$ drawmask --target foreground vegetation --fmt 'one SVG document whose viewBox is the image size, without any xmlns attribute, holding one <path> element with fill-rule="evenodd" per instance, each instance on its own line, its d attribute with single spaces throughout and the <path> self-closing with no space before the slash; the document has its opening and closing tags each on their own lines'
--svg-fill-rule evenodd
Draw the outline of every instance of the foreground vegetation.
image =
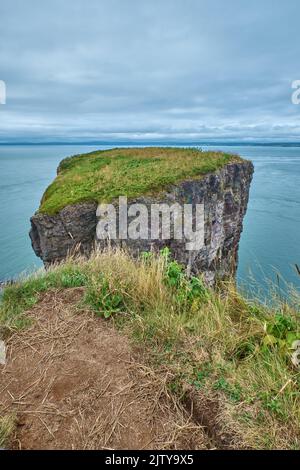
<svg viewBox="0 0 300 470">
<path fill-rule="evenodd" d="M 169 389 L 171 394 L 177 394 L 185 404 L 192 398 L 195 402 L 213 408 L 215 403 L 219 404 L 215 423 L 228 438 L 229 446 L 235 448 L 280 449 L 300 449 L 300 373 L 291 362 L 292 346 L 295 339 L 300 339 L 299 300 L 295 297 L 291 306 L 282 300 L 272 307 L 244 299 L 231 283 L 221 285 L 214 291 L 208 290 L 199 278 L 187 279 L 182 267 L 172 260 L 167 249 L 158 256 L 148 253 L 143 254 L 140 260 L 134 261 L 123 251 L 97 253 L 88 261 L 72 259 L 51 269 L 47 273 L 41 272 L 15 285 L 7 287 L 3 293 L 0 311 L 1 330 L 4 335 L 13 330 L 26 327 L 29 321 L 26 313 L 38 300 L 41 293 L 51 289 L 73 288 L 83 286 L 85 293 L 83 303 L 78 307 L 90 308 L 95 315 L 103 317 L 127 334 L 153 367 L 167 369 L 169 373 Z M 0 436 L 6 436 L 11 428 L 11 421 L 3 417 L 0 421 Z"/>
<path fill-rule="evenodd" d="M 67 158 L 60 163 L 58 175 L 54 181 L 48 188 L 43 196 L 39 212 L 53 215 L 67 205 L 85 201 L 108 202 L 119 196 L 126 194 L 129 198 L 155 193 L 162 190 L 169 185 L 183 180 L 201 176 L 214 171 L 233 161 L 238 160 L 237 156 L 220 152 L 206 152 L 193 148 L 188 149 L 180 148 L 161 148 L 151 147 L 147 148 L 130 148 L 99 151 Z"/>
</svg>

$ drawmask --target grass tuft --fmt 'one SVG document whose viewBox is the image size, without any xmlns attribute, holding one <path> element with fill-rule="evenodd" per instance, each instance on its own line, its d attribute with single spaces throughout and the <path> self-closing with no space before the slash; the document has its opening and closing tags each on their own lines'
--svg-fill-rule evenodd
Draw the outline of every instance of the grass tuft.
<svg viewBox="0 0 300 470">
<path fill-rule="evenodd" d="M 0 449 L 4 449 L 7 444 L 8 441 L 14 430 L 15 426 L 15 421 L 14 417 L 7 415 L 0 417 Z"/>
</svg>

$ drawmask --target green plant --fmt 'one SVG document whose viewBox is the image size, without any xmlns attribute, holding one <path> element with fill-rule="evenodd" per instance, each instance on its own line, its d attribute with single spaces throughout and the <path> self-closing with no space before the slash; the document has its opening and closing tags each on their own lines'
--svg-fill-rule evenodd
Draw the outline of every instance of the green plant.
<svg viewBox="0 0 300 470">
<path fill-rule="evenodd" d="M 83 273 L 78 270 L 78 271 L 62 273 L 61 278 L 61 286 L 65 288 L 70 288 L 79 287 L 87 285 L 88 281 L 88 276 L 84 273 Z"/>
<path fill-rule="evenodd" d="M 283 351 L 287 352 L 292 345 L 295 340 L 300 339 L 300 332 L 295 321 L 290 317 L 281 313 L 276 313 L 274 316 L 269 318 L 265 323 L 265 335 L 263 339 L 263 348 L 274 347 L 278 347 Z"/>
<path fill-rule="evenodd" d="M 152 261 L 154 257 L 154 253 L 150 251 L 146 251 L 141 253 L 141 260 L 147 264 L 147 263 L 151 263 L 151 261 Z"/>
<path fill-rule="evenodd" d="M 88 304 L 92 306 L 97 315 L 105 317 L 103 318 L 108 318 L 117 313 L 121 313 L 126 308 L 123 296 L 122 296 L 118 290 L 112 287 L 107 279 L 102 278 L 99 284 L 95 285 L 88 289 L 85 300 Z"/>
<path fill-rule="evenodd" d="M 207 379 L 211 373 L 212 371 L 212 364 L 210 363 L 205 363 L 200 370 L 195 370 L 194 373 L 194 378 L 190 383 L 198 390 L 202 388 L 204 386 Z"/>
<path fill-rule="evenodd" d="M 280 417 L 284 417 L 284 411 L 282 402 L 279 397 L 273 396 L 270 392 L 266 391 L 259 393 L 259 397 L 261 400 L 265 408 L 273 413 L 274 413 Z"/>
<path fill-rule="evenodd" d="M 200 278 L 196 277 L 191 277 L 191 278 L 187 280 L 187 298 L 191 301 L 195 300 L 196 299 L 208 300 L 209 298 L 209 291 Z"/>
<path fill-rule="evenodd" d="M 215 390 L 219 390 L 223 392 L 229 397 L 231 401 L 236 402 L 240 401 L 241 400 L 242 392 L 240 385 L 238 384 L 233 385 L 228 382 L 224 377 L 221 377 L 215 382 L 213 387 Z"/>
<path fill-rule="evenodd" d="M 176 261 L 170 261 L 167 263 L 166 270 L 166 283 L 169 287 L 173 288 L 177 288 L 181 287 L 184 277 L 183 266 L 182 266 Z"/>
<path fill-rule="evenodd" d="M 167 286 L 175 291 L 177 300 L 182 303 L 187 302 L 193 303 L 192 302 L 197 299 L 202 299 L 203 301 L 209 297 L 209 292 L 200 278 L 194 276 L 190 277 L 187 276 L 184 269 L 184 266 L 180 264 L 175 260 L 171 260 L 171 254 L 170 250 L 166 246 L 160 253 L 165 263 L 165 282 Z"/>
</svg>

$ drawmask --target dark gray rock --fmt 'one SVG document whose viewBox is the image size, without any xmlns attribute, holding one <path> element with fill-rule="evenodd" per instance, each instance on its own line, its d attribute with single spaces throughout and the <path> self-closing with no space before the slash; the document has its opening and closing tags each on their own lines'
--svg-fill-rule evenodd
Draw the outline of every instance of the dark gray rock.
<svg viewBox="0 0 300 470">
<path fill-rule="evenodd" d="M 229 164 L 218 171 L 200 178 L 183 182 L 170 188 L 164 194 L 153 197 L 140 197 L 127 203 L 128 207 L 132 203 L 144 203 L 150 209 L 151 203 L 160 203 L 199 204 L 204 203 L 205 213 L 205 246 L 199 250 L 193 251 L 186 251 L 186 240 L 137 240 L 120 240 L 109 243 L 126 247 L 135 257 L 142 251 L 159 250 L 168 245 L 175 259 L 187 266 L 190 273 L 195 274 L 202 273 L 209 284 L 213 284 L 216 279 L 225 279 L 235 275 L 238 261 L 238 247 L 243 225 L 243 220 L 247 207 L 250 185 L 253 173 L 253 166 L 251 162 L 242 161 Z M 88 256 L 97 244 L 100 249 L 107 246 L 107 241 L 96 241 L 96 231 L 97 219 L 96 215 L 97 203 L 81 203 L 74 205 L 68 206 L 53 216 L 38 213 L 31 218 L 31 230 L 30 235 L 34 252 L 44 261 L 45 265 L 62 260 L 71 252 L 76 250 Z"/>
<path fill-rule="evenodd" d="M 37 256 L 41 258 L 46 266 L 51 263 L 63 260 L 70 253 L 74 252 L 75 249 L 82 253 L 89 255 L 94 242 L 97 220 L 96 215 L 97 203 L 82 203 L 68 206 L 61 210 L 57 215 L 51 216 L 38 213 L 31 218 L 31 227 L 30 236 L 33 248 Z"/>
</svg>

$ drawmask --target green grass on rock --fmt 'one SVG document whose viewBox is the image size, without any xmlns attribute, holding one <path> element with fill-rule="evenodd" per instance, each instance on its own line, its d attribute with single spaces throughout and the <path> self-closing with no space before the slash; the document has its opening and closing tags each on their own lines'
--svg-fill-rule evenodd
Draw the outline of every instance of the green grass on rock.
<svg viewBox="0 0 300 470">
<path fill-rule="evenodd" d="M 53 215 L 68 205 L 86 201 L 94 201 L 107 203 L 120 196 L 126 196 L 130 199 L 146 194 L 153 194 L 162 191 L 170 185 L 184 180 L 198 178 L 210 172 L 216 171 L 225 165 L 240 158 L 233 155 L 220 152 L 205 152 L 195 148 L 167 148 L 149 147 L 147 148 L 118 148 L 110 150 L 99 151 L 67 158 L 61 162 L 57 177 L 47 189 L 43 196 L 39 212 Z"/>
</svg>

